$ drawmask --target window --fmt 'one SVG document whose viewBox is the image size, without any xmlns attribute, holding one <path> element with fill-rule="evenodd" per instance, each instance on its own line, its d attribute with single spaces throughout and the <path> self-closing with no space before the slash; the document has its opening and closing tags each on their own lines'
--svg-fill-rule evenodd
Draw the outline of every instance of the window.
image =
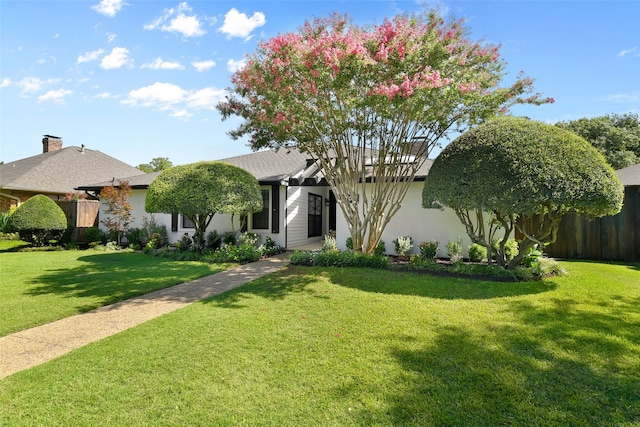
<svg viewBox="0 0 640 427">
<path fill-rule="evenodd" d="M 181 215 L 182 221 L 182 228 L 195 228 L 195 224 L 190 219 L 183 215 Z"/>
<path fill-rule="evenodd" d="M 314 237 L 322 235 L 322 196 L 310 193 L 309 192 L 308 199 L 308 237 Z"/>
<path fill-rule="evenodd" d="M 263 203 L 263 209 L 259 212 L 253 213 L 252 218 L 252 229 L 269 229 L 269 213 L 270 209 L 269 202 L 269 190 L 264 188 L 261 192 Z"/>
</svg>

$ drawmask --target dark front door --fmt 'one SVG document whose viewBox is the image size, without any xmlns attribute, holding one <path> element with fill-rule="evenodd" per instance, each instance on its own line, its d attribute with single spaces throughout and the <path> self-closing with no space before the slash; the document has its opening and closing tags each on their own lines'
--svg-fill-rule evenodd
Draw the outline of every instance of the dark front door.
<svg viewBox="0 0 640 427">
<path fill-rule="evenodd" d="M 314 237 L 322 235 L 322 196 L 310 193 L 309 192 L 308 199 L 308 237 Z"/>
</svg>

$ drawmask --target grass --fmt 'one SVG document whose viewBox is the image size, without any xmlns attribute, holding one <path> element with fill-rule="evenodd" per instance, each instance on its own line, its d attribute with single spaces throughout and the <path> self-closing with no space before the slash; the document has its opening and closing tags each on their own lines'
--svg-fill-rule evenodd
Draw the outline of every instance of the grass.
<svg viewBox="0 0 640 427">
<path fill-rule="evenodd" d="M 640 426 L 640 266 L 564 261 L 569 276 L 534 282 L 501 283 L 364 269 L 292 267 L 80 349 L 48 363 L 0 380 L 0 417 L 5 425 L 89 426 L 108 425 L 155 426 L 188 425 L 334 426 L 351 425 L 426 426 L 431 425 Z"/>
<path fill-rule="evenodd" d="M 84 251 L 26 252 L 10 252 L 0 253 L 0 336 L 93 309 L 220 271 L 229 268 L 232 264 L 211 264 L 195 262 L 176 262 L 130 252 L 101 252 L 89 250 Z"/>
</svg>

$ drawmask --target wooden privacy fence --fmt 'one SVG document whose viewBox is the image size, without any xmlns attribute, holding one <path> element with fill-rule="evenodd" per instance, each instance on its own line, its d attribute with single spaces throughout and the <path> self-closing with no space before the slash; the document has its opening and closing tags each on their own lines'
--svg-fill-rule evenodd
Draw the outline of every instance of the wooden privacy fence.
<svg viewBox="0 0 640 427">
<path fill-rule="evenodd" d="M 551 257 L 572 259 L 617 260 L 631 262 L 640 262 L 640 186 L 627 186 L 625 190 L 624 204 L 621 212 L 614 216 L 608 216 L 591 220 L 585 217 L 572 214 L 565 215 L 560 223 L 556 242 L 546 247 L 545 252 Z"/>
<path fill-rule="evenodd" d="M 73 241 L 78 242 L 84 242 L 84 236 L 87 228 L 99 226 L 98 225 L 100 202 L 96 200 L 74 200 L 70 201 L 57 201 L 57 203 L 65 213 L 69 226 L 74 226 L 72 237 Z"/>
</svg>

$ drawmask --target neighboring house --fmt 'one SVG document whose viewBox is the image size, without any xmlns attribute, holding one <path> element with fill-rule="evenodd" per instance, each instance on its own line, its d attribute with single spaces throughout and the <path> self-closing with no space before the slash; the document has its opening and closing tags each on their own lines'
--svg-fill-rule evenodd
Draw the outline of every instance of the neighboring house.
<svg viewBox="0 0 640 427">
<path fill-rule="evenodd" d="M 247 222 L 247 230 L 265 236 L 270 236 L 280 245 L 290 249 L 318 244 L 330 230 L 335 230 L 338 246 L 344 250 L 349 235 L 347 223 L 328 185 L 316 163 L 299 150 L 283 148 L 279 150 L 267 150 L 220 160 L 245 169 L 256 177 L 262 189 L 264 205 L 263 211 L 250 215 Z M 407 235 L 413 238 L 416 252 L 421 241 L 436 240 L 440 242 L 440 255 L 446 255 L 445 245 L 449 241 L 462 237 L 465 249 L 470 242 L 462 225 L 452 210 L 422 209 L 422 185 L 432 161 L 428 160 L 419 172 L 404 201 L 403 206 L 386 228 L 383 238 L 387 253 L 394 253 L 393 239 Z M 141 227 L 144 216 L 151 217 L 144 209 L 147 188 L 159 173 L 126 177 L 134 191 L 129 201 L 134 206 L 132 227 Z M 157 222 L 167 226 L 171 243 L 179 240 L 185 232 L 193 235 L 193 227 L 186 218 L 164 214 L 153 214 Z M 235 217 L 233 227 L 229 215 L 216 214 L 208 229 L 222 232 L 240 229 L 239 218 Z M 111 181 L 80 186 L 77 188 L 96 194 Z"/>
<path fill-rule="evenodd" d="M 42 154 L 10 162 L 0 165 L 0 212 L 5 212 L 19 205 L 35 194 L 44 194 L 55 200 L 62 200 L 77 187 L 88 182 L 97 182 L 140 174 L 141 171 L 99 151 L 88 149 L 83 145 L 81 147 L 73 146 L 62 148 L 62 142 L 61 138 L 45 134 L 42 141 L 43 147 Z"/>
</svg>

